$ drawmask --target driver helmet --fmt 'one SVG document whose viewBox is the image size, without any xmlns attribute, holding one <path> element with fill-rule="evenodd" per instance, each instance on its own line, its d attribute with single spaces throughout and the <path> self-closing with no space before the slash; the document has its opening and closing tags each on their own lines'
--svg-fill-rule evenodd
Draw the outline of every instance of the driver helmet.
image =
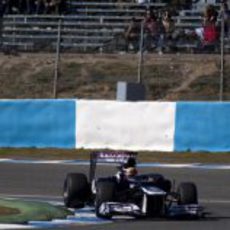
<svg viewBox="0 0 230 230">
<path fill-rule="evenodd" d="M 123 166 L 123 168 L 127 168 L 131 167 L 135 168 L 136 166 L 136 159 L 132 157 L 131 156 Z"/>
<path fill-rule="evenodd" d="M 126 163 L 123 168 L 125 176 L 128 177 L 132 177 L 136 175 L 137 175 L 136 163 L 136 159 L 132 157 L 130 157 Z"/>
<path fill-rule="evenodd" d="M 130 177 L 135 177 L 133 176 L 137 175 L 137 169 L 134 167 L 127 167 L 129 168 L 124 168 L 124 172 L 125 176 Z"/>
</svg>

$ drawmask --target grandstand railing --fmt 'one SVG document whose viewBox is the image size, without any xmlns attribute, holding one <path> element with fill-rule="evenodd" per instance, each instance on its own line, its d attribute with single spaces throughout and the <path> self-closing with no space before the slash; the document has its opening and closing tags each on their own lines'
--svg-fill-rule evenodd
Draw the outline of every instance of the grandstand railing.
<svg viewBox="0 0 230 230">
<path fill-rule="evenodd" d="M 18 49 L 27 51 L 39 49 L 44 49 L 53 50 L 55 47 L 55 43 L 57 39 L 58 27 L 58 23 L 60 19 L 62 20 L 61 39 L 61 46 L 70 48 L 72 47 L 74 51 L 76 50 L 91 51 L 92 48 L 98 47 L 98 50 L 106 50 L 105 47 L 109 42 L 116 43 L 117 36 L 122 35 L 126 28 L 131 17 L 129 16 L 92 16 L 84 16 L 80 15 L 74 16 L 65 16 L 39 15 L 35 16 L 27 15 L 9 15 L 4 17 L 3 26 L 2 43 L 3 47 L 13 47 Z M 202 18 L 199 16 L 195 17 L 183 16 L 178 16 L 174 18 L 176 23 L 176 27 L 181 28 L 193 29 L 201 26 L 202 22 Z M 178 48 L 187 47 L 194 47 L 194 44 L 187 44 L 178 44 Z M 112 48 L 108 49 L 111 51 Z"/>
<path fill-rule="evenodd" d="M 102 2 L 86 1 L 83 2 L 71 1 L 74 6 L 78 6 L 77 11 L 74 15 L 6 15 L 3 17 L 2 48 L 12 48 L 25 51 L 42 50 L 55 50 L 58 32 L 59 19 L 61 22 L 61 48 L 68 48 L 68 50 L 89 52 L 94 51 L 116 51 L 119 45 L 119 50 L 125 50 L 123 35 L 132 17 L 142 19 L 144 15 L 146 5 L 139 5 L 138 3 L 130 2 L 116 3 L 118 2 Z M 176 27 L 182 29 L 187 29 L 192 30 L 202 26 L 202 15 L 198 10 L 194 11 L 183 10 L 178 16 L 173 17 Z M 175 44 L 179 48 L 186 48 L 195 47 L 195 43 L 186 41 L 185 43 L 181 43 Z M 149 4 L 160 9 L 166 5 L 163 1 L 156 1 Z M 115 5 L 119 8 L 114 8 Z M 120 8 L 117 6 L 123 6 Z"/>
<path fill-rule="evenodd" d="M 127 1 L 123 0 L 122 2 L 115 1 L 113 2 L 105 1 L 101 1 L 99 2 L 95 0 L 95 1 L 88 0 L 80 1 L 73 1 L 69 0 L 71 1 L 67 1 L 68 8 L 68 12 L 73 14 L 80 13 L 94 13 L 98 12 L 98 8 L 101 11 L 106 10 L 104 11 L 111 9 L 109 10 L 115 9 L 119 11 L 117 13 L 122 12 L 118 10 L 121 9 L 129 11 L 131 9 L 135 9 L 144 10 L 148 7 L 153 7 L 151 8 L 159 9 L 164 7 L 167 6 L 167 1 L 149 1 L 148 3 L 140 4 L 135 1 Z M 116 10 L 112 12 L 116 13 Z"/>
<path fill-rule="evenodd" d="M 135 6 L 142 7 L 156 7 L 154 8 L 160 7 L 158 8 L 164 7 L 167 5 L 166 1 L 151 2 L 140 4 L 135 1 L 132 2 L 128 1 L 116 2 L 118 1 L 112 2 L 107 2 L 85 1 L 68 1 L 68 6 L 71 7 L 77 6 L 77 7 L 81 6 L 85 7 L 90 6 L 101 6 L 106 7 L 108 6 L 113 7 L 115 6 L 119 7 L 121 6 L 126 7 L 130 7 L 132 6 L 137 7 Z"/>
</svg>

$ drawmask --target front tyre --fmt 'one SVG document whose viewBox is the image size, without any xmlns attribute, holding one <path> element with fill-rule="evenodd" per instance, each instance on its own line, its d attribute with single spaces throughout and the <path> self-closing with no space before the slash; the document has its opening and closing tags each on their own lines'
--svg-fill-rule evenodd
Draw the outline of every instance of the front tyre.
<svg viewBox="0 0 230 230">
<path fill-rule="evenodd" d="M 89 199 L 90 193 L 90 188 L 87 178 L 84 174 L 80 173 L 69 173 L 66 178 L 64 184 L 63 193 L 64 203 L 66 207 L 71 208 L 80 208 L 84 207 L 85 202 Z"/>
<path fill-rule="evenodd" d="M 195 184 L 190 182 L 183 182 L 185 183 L 181 183 L 178 187 L 178 191 L 177 191 L 179 196 L 178 203 L 180 205 L 197 204 L 198 204 L 198 196 L 197 189 Z"/>
<path fill-rule="evenodd" d="M 107 202 L 111 202 L 115 201 L 115 196 L 116 182 L 112 181 L 99 181 L 97 184 L 96 189 L 96 193 L 95 206 L 96 216 L 100 218 L 109 219 L 112 217 L 110 214 L 103 213 L 103 212 L 104 211 L 100 210 L 101 206 L 102 203 Z"/>
</svg>

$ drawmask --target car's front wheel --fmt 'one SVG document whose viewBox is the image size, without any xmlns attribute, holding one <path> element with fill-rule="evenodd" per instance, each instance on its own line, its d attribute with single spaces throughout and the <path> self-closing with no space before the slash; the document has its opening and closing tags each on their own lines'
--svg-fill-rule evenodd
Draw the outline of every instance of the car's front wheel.
<svg viewBox="0 0 230 230">
<path fill-rule="evenodd" d="M 102 203 L 107 202 L 111 202 L 115 201 L 115 195 L 116 183 L 113 181 L 99 181 L 96 186 L 96 194 L 95 205 L 95 209 L 97 217 L 104 218 L 108 219 L 112 217 L 109 213 L 103 213 L 102 206 L 101 208 Z"/>
<path fill-rule="evenodd" d="M 66 178 L 64 184 L 63 192 L 64 202 L 65 206 L 71 208 L 80 208 L 84 207 L 85 202 L 89 199 L 90 193 L 90 188 L 87 178 L 84 174 L 80 173 L 69 173 Z"/>
<path fill-rule="evenodd" d="M 178 187 L 178 189 L 177 191 L 179 196 L 178 200 L 178 204 L 182 205 L 193 204 L 197 204 L 198 202 L 198 196 L 197 189 L 195 184 L 191 182 L 183 182 L 185 183 L 181 183 Z"/>
</svg>

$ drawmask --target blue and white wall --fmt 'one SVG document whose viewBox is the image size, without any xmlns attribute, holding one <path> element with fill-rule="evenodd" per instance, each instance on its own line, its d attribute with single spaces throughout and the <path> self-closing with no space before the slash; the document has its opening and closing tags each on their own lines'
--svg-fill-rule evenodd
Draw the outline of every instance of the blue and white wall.
<svg viewBox="0 0 230 230">
<path fill-rule="evenodd" d="M 0 100 L 0 147 L 32 147 L 43 148 L 47 147 L 68 148 L 75 148 L 75 123 L 76 119 L 75 114 L 75 108 L 76 104 L 74 100 Z"/>
<path fill-rule="evenodd" d="M 230 111 L 230 103 L 204 102 L 128 102 L 89 100 L 0 100 L 0 147 L 30 147 L 45 148 L 49 147 L 60 148 L 114 149 L 131 150 L 164 151 L 230 151 L 230 121 L 229 117 Z"/>
<path fill-rule="evenodd" d="M 230 151 L 230 103 L 226 102 L 226 103 L 203 102 L 193 103 L 186 102 L 182 103 L 177 103 L 176 106 L 175 135 L 174 133 L 174 149 L 177 151 L 209 151 L 213 152 L 218 151 Z"/>
<path fill-rule="evenodd" d="M 76 143 L 76 147 L 97 148 L 106 148 L 132 150 L 152 150 L 173 151 L 174 141 L 175 114 L 176 108 L 175 103 L 140 102 L 129 102 L 107 101 L 78 101 L 77 104 Z"/>
</svg>

